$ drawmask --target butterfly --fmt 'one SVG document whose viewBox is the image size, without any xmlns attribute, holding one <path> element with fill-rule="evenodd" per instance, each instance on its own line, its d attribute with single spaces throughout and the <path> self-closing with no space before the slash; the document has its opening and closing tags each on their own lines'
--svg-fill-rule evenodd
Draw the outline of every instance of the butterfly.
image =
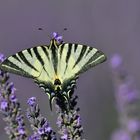
<svg viewBox="0 0 140 140">
<path fill-rule="evenodd" d="M 52 35 L 54 36 L 51 40 L 49 45 L 36 46 L 36 47 L 26 49 L 8 57 L 0 64 L 0 69 L 5 71 L 33 79 L 36 84 L 45 91 L 46 95 L 47 93 L 49 98 L 50 104 L 51 109 L 52 107 L 52 103 L 54 98 L 69 100 L 69 97 L 71 93 L 74 89 L 76 84 L 76 80 L 78 79 L 79 75 L 80 74 L 86 71 L 90 68 L 95 66 L 105 61 L 106 57 L 104 53 L 100 51 L 95 48 L 85 45 L 76 44 L 70 43 L 65 43 L 61 41 L 62 37 L 55 33 Z"/>
</svg>

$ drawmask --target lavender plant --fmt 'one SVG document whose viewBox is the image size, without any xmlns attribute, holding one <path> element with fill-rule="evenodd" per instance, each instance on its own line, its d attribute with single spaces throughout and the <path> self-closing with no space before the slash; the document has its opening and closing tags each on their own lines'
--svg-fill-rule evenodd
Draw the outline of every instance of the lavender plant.
<svg viewBox="0 0 140 140">
<path fill-rule="evenodd" d="M 31 125 L 31 127 L 33 131 L 33 135 L 29 137 L 29 139 L 28 140 L 36 139 L 41 140 L 56 140 L 55 132 L 52 129 L 49 125 L 49 123 L 46 118 L 43 117 L 40 113 L 39 105 L 36 102 L 36 97 L 32 97 L 30 98 L 29 98 L 27 102 L 29 106 L 29 108 L 27 110 L 27 117 Z"/>
<path fill-rule="evenodd" d="M 77 103 L 77 101 L 76 101 L 78 97 L 77 96 L 73 97 L 73 93 L 72 91 L 70 98 L 69 103 L 67 107 L 69 109 L 68 111 L 66 110 L 64 111 L 62 107 L 61 109 L 60 103 L 56 101 L 56 105 L 58 117 L 57 120 L 57 125 L 60 130 L 58 131 L 61 136 L 60 140 L 82 140 L 83 128 L 81 124 L 81 118 L 79 112 L 80 109 L 76 107 Z"/>
<path fill-rule="evenodd" d="M 122 59 L 119 55 L 115 54 L 111 59 L 111 63 L 112 73 L 114 77 L 115 95 L 116 103 L 116 107 L 118 112 L 119 124 L 119 128 L 115 130 L 111 137 L 111 140 L 140 140 L 140 92 L 136 89 L 133 78 L 130 76 L 128 74 L 125 68 L 124 67 Z"/>
<path fill-rule="evenodd" d="M 1 71 L 0 72 L 0 111 L 3 115 L 4 116 L 3 120 L 5 121 L 7 126 L 5 128 L 6 133 L 8 134 L 10 140 L 11 139 L 22 140 L 27 138 L 27 134 L 25 130 L 25 124 L 23 120 L 23 114 L 22 116 L 20 105 L 17 98 L 15 94 L 15 89 L 13 83 L 9 82 L 9 74 L 7 72 Z M 4 60 L 4 57 L 1 53 L 0 56 L 0 62 Z"/>
</svg>

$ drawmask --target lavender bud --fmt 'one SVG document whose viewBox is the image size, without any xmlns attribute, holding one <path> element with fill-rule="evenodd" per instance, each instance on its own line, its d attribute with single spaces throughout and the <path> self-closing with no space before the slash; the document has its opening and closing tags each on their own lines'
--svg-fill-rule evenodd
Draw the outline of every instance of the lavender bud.
<svg viewBox="0 0 140 140">
<path fill-rule="evenodd" d="M 33 97 L 29 98 L 27 102 L 28 104 L 28 105 L 32 106 L 36 105 L 36 97 Z"/>
</svg>

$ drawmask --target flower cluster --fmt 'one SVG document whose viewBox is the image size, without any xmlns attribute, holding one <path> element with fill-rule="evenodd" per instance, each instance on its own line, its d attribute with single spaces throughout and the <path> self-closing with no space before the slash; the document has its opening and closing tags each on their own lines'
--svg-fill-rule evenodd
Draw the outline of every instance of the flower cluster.
<svg viewBox="0 0 140 140">
<path fill-rule="evenodd" d="M 49 125 L 49 124 L 46 118 L 43 117 L 40 113 L 39 105 L 36 102 L 36 98 L 34 97 L 30 97 L 32 98 L 29 98 L 27 102 L 29 106 L 29 108 L 27 110 L 27 117 L 31 124 L 31 128 L 32 128 L 34 134 L 33 135 L 29 137 L 29 140 L 35 139 L 36 140 L 56 140 L 55 132 L 52 129 Z"/>
<path fill-rule="evenodd" d="M 53 32 L 53 37 L 57 42 L 59 44 L 63 42 L 62 38 L 64 38 L 57 33 L 58 32 Z"/>
<path fill-rule="evenodd" d="M 78 108 L 76 108 L 77 102 L 78 101 L 76 101 L 78 97 L 77 96 L 73 97 L 73 92 L 71 92 L 69 102 L 69 104 L 66 104 L 66 108 L 69 110 L 63 110 L 63 106 L 62 109 L 59 101 L 58 103 L 56 100 L 57 115 L 58 113 L 57 123 L 56 123 L 59 129 L 59 133 L 61 136 L 60 140 L 82 140 L 83 138 L 82 139 L 83 132 L 83 128 L 81 124 L 81 118 L 79 112 L 80 109 Z"/>
<path fill-rule="evenodd" d="M 127 72 L 124 67 L 123 65 L 122 58 L 118 55 L 117 54 L 113 56 L 111 60 L 111 65 L 112 71 L 114 78 L 115 91 L 115 96 L 117 104 L 117 112 L 118 110 L 120 128 L 117 129 L 113 134 L 111 139 L 114 140 L 139 140 L 140 138 L 140 94 L 136 88 L 133 81 L 133 78 L 127 74 Z"/>
<path fill-rule="evenodd" d="M 0 71 L 0 111 L 3 115 L 4 116 L 3 120 L 6 122 L 7 126 L 5 128 L 7 134 L 8 134 L 10 139 L 15 139 L 22 140 L 26 139 L 27 135 L 25 129 L 25 125 L 23 119 L 23 114 L 22 116 L 20 105 L 15 94 L 15 89 L 13 83 L 8 83 L 9 75 L 7 72 Z M 0 62 L 1 62 L 5 59 L 3 55 L 1 53 L 0 55 Z"/>
<path fill-rule="evenodd" d="M 83 129 L 82 125 L 81 124 L 81 118 L 79 114 L 78 115 L 78 110 L 73 111 L 75 110 L 68 112 L 68 114 L 66 113 L 58 112 L 57 124 L 60 129 L 59 134 L 60 132 L 61 138 L 61 140 L 68 140 L 66 139 L 75 140 L 80 140 L 82 139 Z"/>
</svg>

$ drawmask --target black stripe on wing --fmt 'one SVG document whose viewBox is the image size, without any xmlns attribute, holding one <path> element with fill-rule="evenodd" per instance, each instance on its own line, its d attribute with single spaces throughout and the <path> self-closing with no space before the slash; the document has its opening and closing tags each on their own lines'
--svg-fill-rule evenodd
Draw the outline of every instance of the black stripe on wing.
<svg viewBox="0 0 140 140">
<path fill-rule="evenodd" d="M 27 77 L 32 78 L 30 77 L 34 77 L 32 76 L 23 69 L 18 66 L 10 61 L 11 60 L 6 59 L 5 61 L 0 64 L 0 69 L 1 69 L 5 71 L 17 74 Z"/>
<path fill-rule="evenodd" d="M 54 68 L 54 70 L 57 74 L 57 70 L 58 60 L 58 56 L 57 51 L 58 53 L 58 47 L 57 49 L 58 45 L 57 47 L 53 41 L 51 45 L 52 46 L 50 46 L 52 54 L 52 59 L 51 57 Z"/>
<path fill-rule="evenodd" d="M 97 59 L 102 55 L 104 54 L 100 51 L 97 51 L 86 63 L 85 65 L 87 65 L 93 62 Z M 100 61 L 100 60 L 99 59 L 99 61 Z"/>
<path fill-rule="evenodd" d="M 36 46 L 35 48 L 34 46 L 33 50 L 35 54 L 37 59 L 41 64 L 43 67 L 44 63 L 44 62 L 39 53 Z"/>
<path fill-rule="evenodd" d="M 49 61 L 50 61 L 49 53 L 48 52 L 45 46 L 41 46 L 42 49 Z"/>
<path fill-rule="evenodd" d="M 99 51 L 97 51 L 85 64 L 78 73 L 80 73 L 84 72 L 90 68 L 96 66 L 96 65 L 104 62 L 104 60 L 105 62 L 107 58 L 106 57 L 103 52 Z"/>
<path fill-rule="evenodd" d="M 13 57 L 13 58 L 20 62 L 21 62 L 17 55 L 16 54 L 11 56 Z"/>
<path fill-rule="evenodd" d="M 68 63 L 71 53 L 72 48 L 72 44 L 70 44 L 69 43 L 68 48 L 66 59 L 66 63 Z"/>
<path fill-rule="evenodd" d="M 73 67 L 74 68 L 80 61 L 83 57 L 85 52 L 86 52 L 87 46 L 83 45 L 79 56 L 76 61 Z"/>
<path fill-rule="evenodd" d="M 86 54 L 85 53 L 86 56 L 91 52 L 93 48 L 92 47 L 88 47 L 88 50 Z"/>
<path fill-rule="evenodd" d="M 78 44 L 74 44 L 74 51 L 75 53 L 78 47 Z"/>
<path fill-rule="evenodd" d="M 68 47 L 66 58 L 65 62 L 66 60 L 66 65 L 64 73 L 64 75 L 66 71 L 68 66 L 68 62 L 70 57 L 72 48 L 72 44 L 69 44 Z"/>
<path fill-rule="evenodd" d="M 39 71 L 27 60 L 22 51 L 18 53 L 17 54 L 25 64 L 36 71 Z M 21 65 L 22 65 L 22 64 L 21 63 Z"/>
<path fill-rule="evenodd" d="M 59 45 L 60 49 L 60 59 L 61 59 L 64 47 L 64 45 L 63 43 L 60 47 Z"/>
<path fill-rule="evenodd" d="M 30 48 L 28 50 L 27 48 L 27 52 L 31 55 L 29 56 L 33 57 L 32 53 Z"/>
</svg>

